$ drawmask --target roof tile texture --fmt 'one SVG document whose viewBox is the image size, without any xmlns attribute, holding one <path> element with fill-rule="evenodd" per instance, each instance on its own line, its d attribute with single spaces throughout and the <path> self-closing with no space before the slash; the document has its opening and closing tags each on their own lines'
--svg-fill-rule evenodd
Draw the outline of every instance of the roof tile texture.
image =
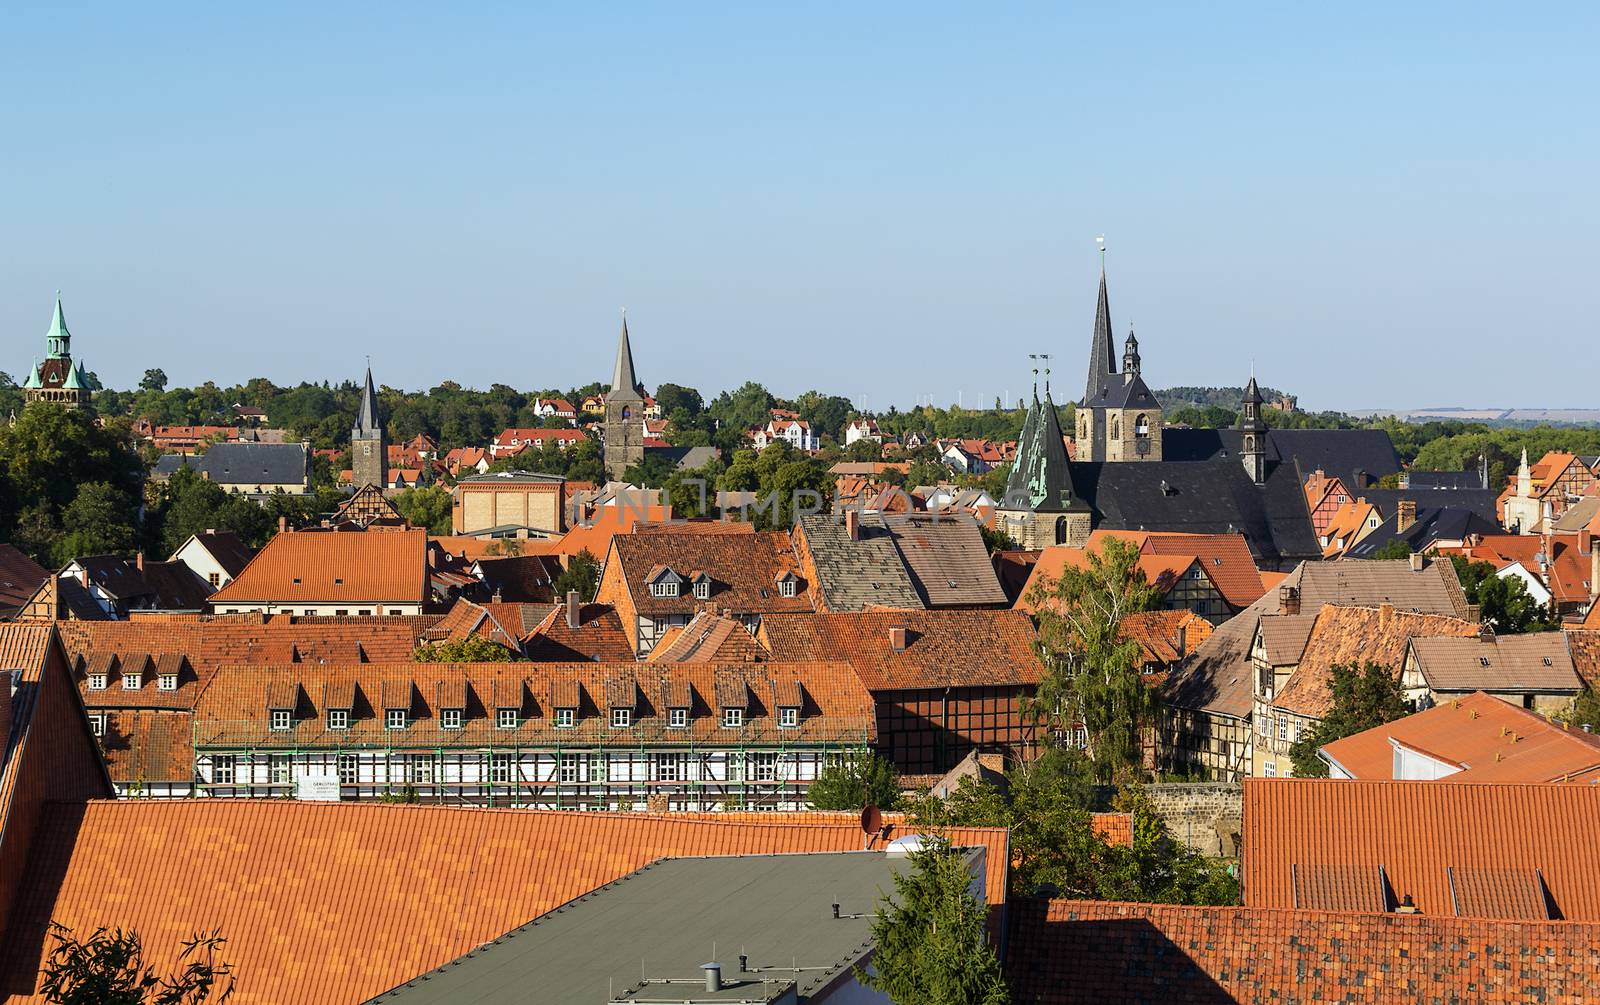
<svg viewBox="0 0 1600 1005">
<path fill-rule="evenodd" d="M 381 532 L 291 532 L 275 535 L 240 573 L 238 577 L 211 596 L 213 606 L 266 603 L 421 603 L 427 599 L 427 532 L 420 530 L 388 530 Z"/>
<path fill-rule="evenodd" d="M 1398 611 L 1386 605 L 1380 608 L 1324 606 L 1318 615 L 1299 662 L 1274 701 L 1274 706 L 1296 714 L 1318 717 L 1326 714 L 1332 705 L 1332 667 L 1340 665 L 1360 667 L 1370 662 L 1399 675 L 1408 643 L 1414 637 L 1451 635 L 1477 637 L 1479 626 L 1456 618 Z"/>
<path fill-rule="evenodd" d="M 811 585 L 802 579 L 794 597 L 783 597 L 776 582 L 782 573 L 801 575 L 787 531 L 744 534 L 659 533 L 617 534 L 612 539 L 613 559 L 619 563 L 634 603 L 643 616 L 694 612 L 705 606 L 737 612 L 770 613 L 788 611 L 812 610 Z M 706 572 L 714 579 L 709 598 L 702 600 L 686 588 L 676 597 L 654 597 L 645 582 L 651 570 L 665 565 L 684 578 L 697 569 Z"/>
<path fill-rule="evenodd" d="M 33 985 L 43 954 L 45 924 L 52 918 L 82 932 L 103 925 L 137 929 L 157 970 L 171 970 L 178 944 L 196 929 L 221 928 L 240 978 L 233 1002 L 244 1005 L 301 1001 L 330 1005 L 362 1002 L 652 861 L 677 856 L 860 850 L 864 839 L 856 818 L 844 815 L 771 815 L 763 821 L 724 822 L 692 817 L 350 804 L 330 805 L 269 800 L 110 801 L 47 807 L 24 888 L 0 952 L 0 978 L 7 989 Z M 990 902 L 1004 901 L 1006 835 L 1001 829 L 966 829 L 951 835 L 958 842 L 986 846 Z M 40 1001 L 25 994 L 12 1001 Z"/>
<path fill-rule="evenodd" d="M 810 658 L 848 662 L 870 690 L 943 688 L 949 686 L 977 686 L 1037 684 L 1045 671 L 1034 646 L 1036 634 L 1030 619 L 1021 612 L 998 610 L 954 610 L 950 611 L 880 611 L 770 616 L 763 619 L 760 635 L 777 661 Z M 892 641 L 895 628 L 905 628 L 906 648 L 896 652 Z"/>
</svg>

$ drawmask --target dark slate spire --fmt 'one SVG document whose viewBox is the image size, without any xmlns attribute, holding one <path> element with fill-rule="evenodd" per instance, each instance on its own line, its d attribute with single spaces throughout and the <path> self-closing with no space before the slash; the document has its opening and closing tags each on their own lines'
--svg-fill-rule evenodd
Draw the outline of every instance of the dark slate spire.
<svg viewBox="0 0 1600 1005">
<path fill-rule="evenodd" d="M 381 429 L 377 397 L 369 363 L 366 371 L 365 384 L 359 408 L 356 425 L 356 435 L 361 438 L 373 438 Z"/>
<path fill-rule="evenodd" d="M 1256 379 L 1252 374 L 1245 389 L 1243 401 L 1247 404 L 1261 405 L 1264 401 L 1259 389 Z"/>
<path fill-rule="evenodd" d="M 1002 509 L 1041 512 L 1058 512 L 1084 508 L 1076 495 L 1059 419 L 1047 385 L 1043 403 L 1035 397 L 1028 411 L 1018 442 L 1016 457 L 1000 505 Z"/>
<path fill-rule="evenodd" d="M 1102 245 L 1102 268 L 1099 287 L 1093 338 L 1084 403 L 1090 405 L 1116 373 L 1113 336 L 1109 308 L 1109 302 L 1104 264 L 1104 249 Z"/>
<path fill-rule="evenodd" d="M 631 397 L 638 397 L 637 382 L 632 356 L 628 329 L 624 312 L 619 344 L 610 391 L 607 398 L 613 398 L 621 394 Z"/>
<path fill-rule="evenodd" d="M 1125 378 L 1129 379 L 1140 374 L 1141 366 L 1141 357 L 1139 351 L 1139 344 L 1131 327 L 1125 343 L 1123 357 L 1123 370 Z"/>
</svg>

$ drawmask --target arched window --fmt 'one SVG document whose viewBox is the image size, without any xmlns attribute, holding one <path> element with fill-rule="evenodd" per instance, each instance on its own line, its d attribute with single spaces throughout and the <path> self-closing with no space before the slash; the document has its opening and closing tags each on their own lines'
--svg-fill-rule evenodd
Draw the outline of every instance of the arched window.
<svg viewBox="0 0 1600 1005">
<path fill-rule="evenodd" d="M 1065 517 L 1058 517 L 1055 522 L 1055 544 L 1059 545 L 1063 545 L 1067 543 L 1067 521 Z"/>
<path fill-rule="evenodd" d="M 631 418 L 631 407 L 625 406 L 622 411 L 622 418 L 626 420 Z"/>
<path fill-rule="evenodd" d="M 1142 438 L 1150 436 L 1150 430 L 1148 418 L 1146 414 L 1141 414 L 1136 418 L 1135 435 Z"/>
<path fill-rule="evenodd" d="M 1252 435 L 1246 435 L 1244 438 L 1244 450 L 1247 452 L 1255 452 L 1255 437 Z"/>
<path fill-rule="evenodd" d="M 1112 440 L 1121 439 L 1120 422 L 1120 416 L 1113 416 L 1111 420 L 1110 429 L 1110 436 Z"/>
</svg>

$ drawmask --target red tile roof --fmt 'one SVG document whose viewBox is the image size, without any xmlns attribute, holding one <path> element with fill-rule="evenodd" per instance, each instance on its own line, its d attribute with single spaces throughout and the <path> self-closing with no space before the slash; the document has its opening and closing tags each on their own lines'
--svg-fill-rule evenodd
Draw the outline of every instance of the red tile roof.
<svg viewBox="0 0 1600 1005">
<path fill-rule="evenodd" d="M 741 622 L 709 612 L 700 612 L 695 615 L 686 626 L 668 629 L 648 656 L 648 662 L 758 662 L 767 658 L 768 654 Z"/>
<path fill-rule="evenodd" d="M 1595 625 L 1592 630 L 1587 622 L 1582 630 L 1570 630 L 1566 632 L 1569 648 L 1573 657 L 1574 667 L 1588 687 L 1600 689 L 1600 629 L 1600 619 L 1592 611 L 1589 621 Z M 1596 611 L 1600 611 L 1600 605 L 1596 605 Z"/>
<path fill-rule="evenodd" d="M 1355 779 L 1392 779 L 1396 745 L 1460 768 L 1442 780 L 1452 782 L 1591 782 L 1600 775 L 1600 737 L 1575 726 L 1565 726 L 1480 691 L 1327 744 L 1323 752 Z"/>
<path fill-rule="evenodd" d="M 138 785 L 165 782 L 190 783 L 194 775 L 193 715 L 187 710 L 143 710 L 109 710 L 101 747 L 109 773 L 116 782 Z"/>
<path fill-rule="evenodd" d="M 953 610 L 949 611 L 878 611 L 765 616 L 757 634 L 777 660 L 808 658 L 847 661 L 871 690 L 1037 684 L 1045 669 L 1035 649 L 1036 632 L 1029 617 L 1019 612 L 998 610 Z M 892 647 L 892 631 L 905 628 L 906 647 L 898 653 Z"/>
<path fill-rule="evenodd" d="M 1086 552 L 1100 552 L 1106 540 L 1115 538 L 1138 546 L 1147 581 L 1165 591 L 1160 585 L 1163 574 L 1178 575 L 1188 568 L 1191 560 L 1197 560 L 1209 578 L 1232 608 L 1243 608 L 1260 598 L 1266 591 L 1242 534 L 1199 534 L 1132 531 L 1095 530 L 1082 548 L 1050 547 L 1044 550 L 1019 601 L 1018 607 L 1025 605 L 1028 592 L 1041 575 L 1058 578 L 1065 567 L 1084 568 L 1088 561 Z"/>
<path fill-rule="evenodd" d="M 1600 979 L 1600 926 L 1557 922 L 1484 921 L 1465 918 L 1057 900 L 1013 902 L 1009 908 L 1008 968 L 1017 1002 L 1044 1005 L 1098 1005 L 1105 1002 L 1173 1003 L 1339 1002 L 1357 1005 L 1397 1002 L 1475 1002 L 1502 1005 L 1531 1001 L 1582 1003 Z"/>
<path fill-rule="evenodd" d="M 21 608 L 45 582 L 50 576 L 49 572 L 13 545 L 6 543 L 0 545 L 0 609 Z"/>
<path fill-rule="evenodd" d="M 275 535 L 234 580 L 209 598 L 214 608 L 233 604 L 364 603 L 423 603 L 429 594 L 426 560 L 428 536 L 425 530 L 387 530 L 368 533 L 291 532 Z"/>
<path fill-rule="evenodd" d="M 1600 785 L 1491 784 L 1311 779 L 1247 779 L 1244 784 L 1243 896 L 1248 907 L 1304 908 L 1305 884 L 1296 882 L 1301 870 L 1337 868 L 1350 877 L 1376 877 L 1380 867 L 1393 899 L 1410 895 L 1424 915 L 1447 916 L 1470 912 L 1483 917 L 1515 917 L 1523 899 L 1515 892 L 1541 880 L 1561 919 L 1600 921 L 1600 873 L 1593 868 L 1594 825 L 1600 817 Z M 1477 869 L 1505 871 L 1505 897 L 1461 906 L 1458 886 Z M 1362 908 L 1380 911 L 1394 904 L 1362 903 Z"/>
<path fill-rule="evenodd" d="M 1360 667 L 1370 662 L 1400 674 L 1407 647 L 1413 637 L 1444 636 L 1477 636 L 1478 625 L 1451 617 L 1399 611 L 1387 604 L 1377 608 L 1325 605 L 1318 614 L 1297 666 L 1273 700 L 1273 706 L 1302 716 L 1323 717 L 1332 706 L 1332 667 L 1338 665 Z"/>
<path fill-rule="evenodd" d="M 524 640 L 524 652 L 530 660 L 552 662 L 568 662 L 582 660 L 625 662 L 635 659 L 635 650 L 624 631 L 620 618 L 612 607 L 600 604 L 585 604 L 580 607 L 577 627 L 569 626 L 564 605 L 556 605 Z"/>
<path fill-rule="evenodd" d="M 788 598 L 779 593 L 778 578 L 786 574 L 799 578 L 802 573 L 787 531 L 749 534 L 703 534 L 666 532 L 618 535 L 612 538 L 612 552 L 606 562 L 616 561 L 638 611 L 643 615 L 688 614 L 707 606 L 739 613 L 769 613 L 812 610 L 811 584 L 800 578 L 796 595 Z M 650 570 L 665 566 L 684 578 L 694 571 L 705 571 L 714 580 L 709 598 L 702 601 L 686 588 L 676 597 L 654 597 L 646 583 Z"/>
<path fill-rule="evenodd" d="M 179 943 L 197 929 L 220 928 L 239 976 L 235 1005 L 304 1001 L 327 1005 L 362 1002 L 651 862 L 670 857 L 860 850 L 865 840 L 854 815 L 771 815 L 734 822 L 694 817 L 217 799 L 213 800 L 96 802 L 48 807 L 0 956 L 0 978 L 7 989 L 32 986 L 44 953 L 45 927 L 52 918 L 82 933 L 116 925 L 140 932 L 151 964 L 162 973 L 172 968 Z M 953 830 L 953 841 L 985 847 L 989 902 L 1003 903 L 1007 838 L 1004 829 Z M 40 1001 L 24 994 L 12 1001 Z"/>
<path fill-rule="evenodd" d="M 1119 635 L 1139 641 L 1145 663 L 1172 664 L 1185 657 L 1212 635 L 1215 628 L 1207 620 L 1187 610 L 1162 610 L 1125 615 L 1119 625 Z M 1184 635 L 1182 652 L 1178 649 L 1178 634 L 1181 627 Z"/>
</svg>

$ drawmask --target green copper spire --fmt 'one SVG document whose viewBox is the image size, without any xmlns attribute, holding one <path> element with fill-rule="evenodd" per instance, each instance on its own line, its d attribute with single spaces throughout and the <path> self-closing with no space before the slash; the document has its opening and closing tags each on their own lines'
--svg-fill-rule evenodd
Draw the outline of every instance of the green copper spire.
<svg viewBox="0 0 1600 1005">
<path fill-rule="evenodd" d="M 65 323 L 60 294 L 58 290 L 50 329 L 47 334 L 47 353 L 49 359 L 70 358 L 70 333 Z"/>
<path fill-rule="evenodd" d="M 1047 382 L 1043 403 L 1035 398 L 1028 411 L 1018 442 L 1017 454 L 1007 482 L 1001 508 L 1039 512 L 1061 512 L 1086 508 L 1076 496 L 1062 431 L 1055 406 Z"/>
</svg>

